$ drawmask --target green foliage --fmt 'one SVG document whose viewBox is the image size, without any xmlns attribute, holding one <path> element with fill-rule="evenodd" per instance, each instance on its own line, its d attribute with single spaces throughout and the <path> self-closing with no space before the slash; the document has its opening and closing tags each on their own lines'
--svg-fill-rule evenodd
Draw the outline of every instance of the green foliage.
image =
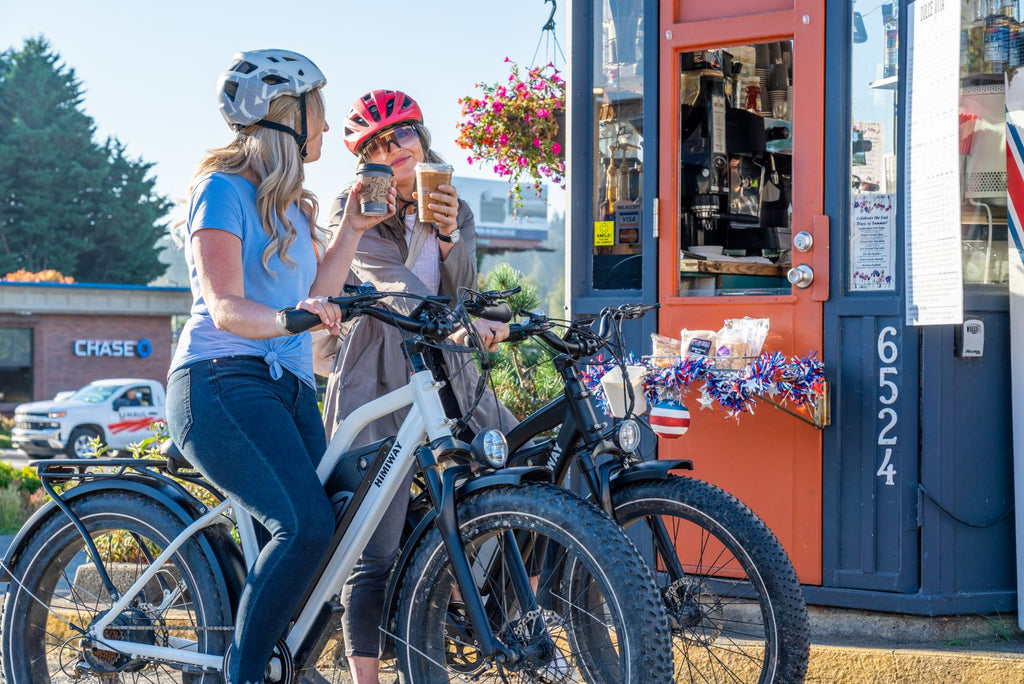
<svg viewBox="0 0 1024 684">
<path fill-rule="evenodd" d="M 493 368 L 492 379 L 496 395 L 520 421 L 561 393 L 562 384 L 557 372 L 549 361 L 547 350 L 531 340 L 520 343 L 500 344 L 498 352 L 491 355 Z M 519 271 L 506 264 L 498 264 L 484 279 L 486 289 L 510 289 L 516 286 L 522 287 L 522 291 L 508 301 L 515 312 L 536 310 L 539 304 L 538 288 Z"/>
<path fill-rule="evenodd" d="M 20 470 L 16 470 L 12 465 L 4 461 L 0 461 L 0 488 L 6 489 L 12 486 L 31 495 L 41 487 L 41 483 L 35 471 L 30 466 L 24 466 Z"/>
<path fill-rule="evenodd" d="M 11 448 L 12 439 L 11 435 L 13 428 L 14 422 L 13 418 L 10 418 L 0 415 L 0 448 Z M 2 342 L 8 341 L 0 337 L 0 346 L 2 346 Z"/>
<path fill-rule="evenodd" d="M 42 489 L 40 481 L 35 471 L 27 466 L 17 470 L 7 462 L 0 461 L 0 533 L 8 534 L 17 531 L 33 512 L 45 503 L 48 497 Z"/>
<path fill-rule="evenodd" d="M 72 68 L 65 66 L 43 37 L 28 39 L 21 50 L 10 49 L 0 54 L 0 263 L 0 274 L 23 269 L 31 271 L 54 269 L 83 282 L 146 283 L 162 273 L 166 267 L 158 260 L 157 240 L 166 233 L 165 218 L 172 205 L 168 199 L 156 193 L 151 163 L 128 157 L 124 145 L 112 137 L 101 144 L 94 141 L 95 124 L 83 110 L 83 87 Z"/>
</svg>

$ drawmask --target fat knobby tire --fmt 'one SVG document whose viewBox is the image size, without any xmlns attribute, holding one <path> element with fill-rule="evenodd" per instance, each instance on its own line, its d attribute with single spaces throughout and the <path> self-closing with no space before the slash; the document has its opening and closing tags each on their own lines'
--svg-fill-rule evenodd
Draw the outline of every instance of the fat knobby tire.
<svg viewBox="0 0 1024 684">
<path fill-rule="evenodd" d="M 790 559 L 773 533 L 751 509 L 727 492 L 709 483 L 688 477 L 671 476 L 664 480 L 653 480 L 630 483 L 612 494 L 617 521 L 627 528 L 645 516 L 656 515 L 680 517 L 703 528 L 728 545 L 735 545 L 729 550 L 742 562 L 741 554 L 745 554 L 762 581 L 765 591 L 757 590 L 762 612 L 770 615 L 765 624 L 775 624 L 773 633 L 766 636 L 775 643 L 769 645 L 767 661 L 758 681 L 762 684 L 790 684 L 804 681 L 808 664 L 810 636 L 807 611 L 801 588 Z"/>
<path fill-rule="evenodd" d="M 46 684 L 51 681 L 45 662 L 33 665 L 27 661 L 34 643 L 28 636 L 40 628 L 34 624 L 32 615 L 39 616 L 37 605 L 28 592 L 36 596 L 47 595 L 55 580 L 61 579 L 65 567 L 84 542 L 68 517 L 55 508 L 54 513 L 39 527 L 25 545 L 11 571 L 24 588 L 15 581 L 10 582 L 0 615 L 0 682 L 7 684 Z M 185 528 L 179 518 L 152 500 L 131 492 L 108 492 L 85 496 L 73 502 L 71 506 L 89 530 L 129 530 L 165 544 Z M 187 570 L 183 574 L 197 626 L 232 625 L 231 610 L 227 597 L 221 595 L 210 561 L 193 538 L 179 548 L 174 557 L 176 568 Z M 193 684 L 215 684 L 221 682 L 219 674 L 183 675 L 178 671 L 176 680 Z M 207 652 L 223 653 L 228 631 L 210 631 Z M 163 682 L 172 680 L 136 673 L 141 681 Z M 57 681 L 66 681 L 61 674 Z"/>
<path fill-rule="evenodd" d="M 619 639 L 628 641 L 624 648 L 631 671 L 625 680 L 634 684 L 668 684 L 673 678 L 670 634 L 666 612 L 650 571 L 622 529 L 600 510 L 565 490 L 548 484 L 531 483 L 527 486 L 498 486 L 469 495 L 458 504 L 457 515 L 463 539 L 470 539 L 504 527 L 541 532 L 556 541 L 587 565 L 592 574 L 602 576 L 608 602 L 620 607 L 616 618 L 622 626 Z M 421 542 L 407 571 L 402 578 L 397 628 L 399 639 L 415 641 L 417 634 L 436 633 L 445 627 L 437 621 L 445 611 L 430 605 L 429 588 L 443 577 L 449 561 L 439 532 L 435 527 Z M 413 651 L 398 644 L 400 660 L 407 664 Z M 446 674 L 436 679 L 416 680 L 417 684 L 430 684 L 449 681 Z"/>
</svg>

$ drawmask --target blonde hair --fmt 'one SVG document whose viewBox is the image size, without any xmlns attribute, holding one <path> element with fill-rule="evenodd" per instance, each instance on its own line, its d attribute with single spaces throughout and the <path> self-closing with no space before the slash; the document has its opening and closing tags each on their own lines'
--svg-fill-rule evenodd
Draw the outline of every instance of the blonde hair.
<svg viewBox="0 0 1024 684">
<path fill-rule="evenodd" d="M 308 219 L 310 232 L 317 255 L 322 254 L 326 243 L 325 234 L 317 224 L 318 203 L 314 194 L 303 187 L 304 177 L 303 161 L 294 137 L 284 132 L 253 125 L 241 130 L 233 141 L 222 147 L 209 150 L 196 169 L 189 187 L 190 195 L 200 180 L 215 172 L 238 174 L 249 171 L 258 176 L 257 208 L 268 243 L 262 254 L 263 267 L 270 273 L 269 258 L 276 252 L 284 264 L 295 265 L 287 253 L 296 239 L 297 231 L 286 215 L 287 207 L 296 202 L 302 214 Z M 272 100 L 266 120 L 282 123 L 301 133 L 300 97 L 281 96 Z M 323 97 L 318 88 L 306 93 L 307 131 L 313 131 L 317 125 L 323 127 L 325 112 Z M 284 228 L 284 234 L 280 235 L 275 224 L 278 219 Z"/>
</svg>

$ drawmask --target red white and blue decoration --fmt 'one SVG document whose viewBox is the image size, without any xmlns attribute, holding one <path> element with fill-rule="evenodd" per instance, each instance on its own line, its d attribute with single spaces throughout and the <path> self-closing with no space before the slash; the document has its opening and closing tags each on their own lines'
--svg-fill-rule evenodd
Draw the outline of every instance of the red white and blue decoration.
<svg viewBox="0 0 1024 684">
<path fill-rule="evenodd" d="M 678 401 L 671 399 L 662 399 L 655 403 L 650 411 L 649 420 L 652 429 L 659 437 L 670 438 L 677 438 L 686 433 L 690 424 L 690 414 L 685 405 Z"/>
<path fill-rule="evenodd" d="M 728 416 L 738 419 L 741 413 L 754 413 L 755 397 L 764 397 L 777 404 L 791 403 L 798 407 L 813 406 L 824 387 L 824 366 L 813 352 L 804 357 L 793 356 L 788 360 L 779 352 L 766 351 L 742 370 L 718 369 L 713 358 L 687 355 L 669 367 L 657 366 L 648 360 L 640 360 L 631 352 L 625 361 L 626 365 L 643 364 L 648 368 L 644 383 L 649 406 L 665 398 L 679 397 L 703 383 L 698 399 L 701 409 L 707 409 L 716 403 L 727 412 Z M 599 358 L 580 373 L 585 384 L 606 414 L 611 415 L 600 380 L 605 373 L 620 362 Z"/>
</svg>

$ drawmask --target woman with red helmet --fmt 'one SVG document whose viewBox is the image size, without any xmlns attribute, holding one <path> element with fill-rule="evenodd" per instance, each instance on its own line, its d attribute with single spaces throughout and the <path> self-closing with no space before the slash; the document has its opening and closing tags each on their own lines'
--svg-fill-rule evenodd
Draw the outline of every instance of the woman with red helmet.
<svg viewBox="0 0 1024 684">
<path fill-rule="evenodd" d="M 373 282 L 379 289 L 456 298 L 459 288 L 477 288 L 475 224 L 473 214 L 452 185 L 442 185 L 430 197 L 436 225 L 417 220 L 415 165 L 420 162 L 443 163 L 432 149 L 419 105 L 407 94 L 394 90 L 374 90 L 356 100 L 344 121 L 345 144 L 361 161 L 389 165 L 393 169 L 398 199 L 398 212 L 365 232 L 352 263 L 350 283 Z M 342 420 L 357 407 L 408 383 L 407 367 L 401 349 L 402 335 L 394 328 L 365 316 L 344 325 L 340 337 L 331 337 L 320 343 L 318 373 L 330 373 L 324 405 L 324 419 L 328 440 Z M 342 619 L 347 654 L 354 684 L 378 684 L 378 649 L 386 580 L 397 553 L 408 502 L 400 496 L 393 503 L 349 579 L 341 598 L 346 609 Z M 517 420 L 488 390 L 469 422 L 474 432 L 486 427 L 511 428 Z M 457 353 L 447 356 L 453 390 L 460 400 L 473 397 L 478 377 L 476 366 Z M 353 446 L 372 443 L 396 434 L 405 412 L 373 422 L 357 438 Z M 479 319 L 473 326 L 492 351 L 508 333 L 508 325 Z M 330 227 L 340 224 L 351 191 L 345 190 L 335 200 L 330 212 Z M 417 302 L 404 298 L 387 300 L 394 309 L 408 315 Z"/>
</svg>

